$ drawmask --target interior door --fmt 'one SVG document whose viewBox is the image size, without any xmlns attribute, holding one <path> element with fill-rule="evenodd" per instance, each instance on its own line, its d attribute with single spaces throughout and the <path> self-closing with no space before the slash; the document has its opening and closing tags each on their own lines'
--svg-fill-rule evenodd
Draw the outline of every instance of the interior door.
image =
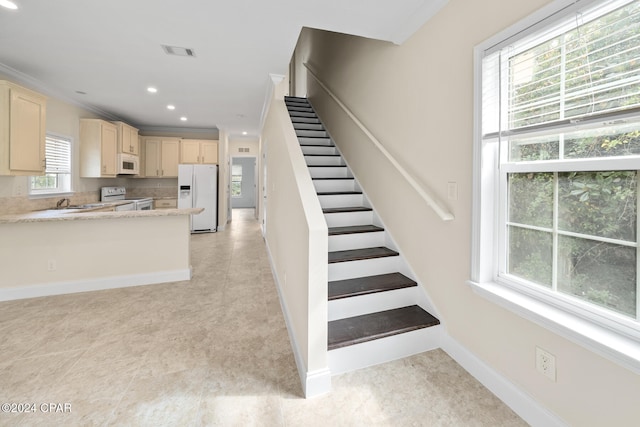
<svg viewBox="0 0 640 427">
<path fill-rule="evenodd" d="M 232 208 L 256 208 L 256 157 L 232 157 L 231 173 L 232 177 L 231 183 L 232 189 L 232 196 L 231 198 Z"/>
</svg>

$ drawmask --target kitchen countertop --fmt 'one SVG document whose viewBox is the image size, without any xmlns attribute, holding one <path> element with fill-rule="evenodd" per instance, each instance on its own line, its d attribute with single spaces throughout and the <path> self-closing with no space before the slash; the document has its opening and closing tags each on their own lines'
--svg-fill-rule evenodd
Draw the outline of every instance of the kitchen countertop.
<svg viewBox="0 0 640 427">
<path fill-rule="evenodd" d="M 0 224 L 25 223 L 60 221 L 91 220 L 106 219 L 127 218 L 150 217 L 174 216 L 196 214 L 203 212 L 204 208 L 193 208 L 150 210 L 118 211 L 94 212 L 105 207 L 97 207 L 92 209 L 55 209 L 0 216 Z"/>
</svg>

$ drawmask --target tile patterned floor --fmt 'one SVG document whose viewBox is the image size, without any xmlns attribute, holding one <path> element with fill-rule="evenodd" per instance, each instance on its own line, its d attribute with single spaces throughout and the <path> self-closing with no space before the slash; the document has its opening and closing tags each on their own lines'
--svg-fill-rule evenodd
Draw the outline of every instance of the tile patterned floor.
<svg viewBox="0 0 640 427">
<path fill-rule="evenodd" d="M 333 378 L 333 392 L 315 399 L 304 399 L 262 237 L 252 210 L 237 210 L 226 232 L 192 235 L 193 280 L 189 281 L 0 303 L 0 402 L 36 403 L 37 413 L 0 413 L 0 426 L 13 426 L 317 426 L 521 426 L 526 424 L 443 352 L 438 350 Z M 71 404 L 70 413 L 48 403 Z"/>
</svg>

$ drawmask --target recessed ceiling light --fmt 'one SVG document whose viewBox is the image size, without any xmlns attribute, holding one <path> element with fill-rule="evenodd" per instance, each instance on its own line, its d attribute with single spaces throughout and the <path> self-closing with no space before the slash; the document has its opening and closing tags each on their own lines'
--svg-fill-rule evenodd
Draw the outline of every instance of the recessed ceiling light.
<svg viewBox="0 0 640 427">
<path fill-rule="evenodd" d="M 86 92 L 78 90 L 77 89 L 76 93 L 82 95 L 86 95 Z"/>
<path fill-rule="evenodd" d="M 175 106 L 173 105 L 167 105 L 167 109 L 171 110 L 175 110 Z"/>
<path fill-rule="evenodd" d="M 153 87 L 148 87 L 147 90 L 148 92 L 153 93 L 157 93 L 157 88 Z"/>
<path fill-rule="evenodd" d="M 243 135 L 247 135 L 248 132 L 247 131 L 243 131 L 242 134 Z"/>
<path fill-rule="evenodd" d="M 18 8 L 16 4 L 14 2 L 7 0 L 0 0 L 0 6 L 2 6 L 9 9 L 14 9 L 14 10 Z"/>
<path fill-rule="evenodd" d="M 185 116 L 179 118 L 181 119 L 179 120 L 183 121 L 187 121 L 187 117 L 183 117 Z"/>
</svg>

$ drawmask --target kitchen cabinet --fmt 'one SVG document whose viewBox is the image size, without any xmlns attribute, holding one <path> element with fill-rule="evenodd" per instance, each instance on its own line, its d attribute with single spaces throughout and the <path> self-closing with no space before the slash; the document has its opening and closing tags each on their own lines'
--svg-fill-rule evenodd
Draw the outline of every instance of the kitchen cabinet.
<svg viewBox="0 0 640 427">
<path fill-rule="evenodd" d="M 35 175 L 44 174 L 46 162 L 45 157 L 46 117 L 46 97 L 38 93 L 4 80 L 0 80 L 0 175 Z"/>
<path fill-rule="evenodd" d="M 180 138 L 166 137 L 148 137 L 146 136 L 141 138 L 143 143 L 144 151 L 142 167 L 145 177 L 178 177 L 178 166 L 180 158 Z"/>
<path fill-rule="evenodd" d="M 126 153 L 134 155 L 139 155 L 138 129 L 135 128 L 123 122 L 112 122 L 117 126 L 118 140 L 117 148 L 119 153 Z"/>
<path fill-rule="evenodd" d="M 177 208 L 177 198 L 171 198 L 169 199 L 158 199 L 154 201 L 154 209 L 166 209 Z"/>
<path fill-rule="evenodd" d="M 112 123 L 98 119 L 80 119 L 80 177 L 115 177 L 117 174 L 117 147 L 118 139 L 117 126 Z"/>
<path fill-rule="evenodd" d="M 206 140 L 184 139 L 181 142 L 181 163 L 186 164 L 218 164 L 218 141 L 214 140 Z"/>
</svg>

